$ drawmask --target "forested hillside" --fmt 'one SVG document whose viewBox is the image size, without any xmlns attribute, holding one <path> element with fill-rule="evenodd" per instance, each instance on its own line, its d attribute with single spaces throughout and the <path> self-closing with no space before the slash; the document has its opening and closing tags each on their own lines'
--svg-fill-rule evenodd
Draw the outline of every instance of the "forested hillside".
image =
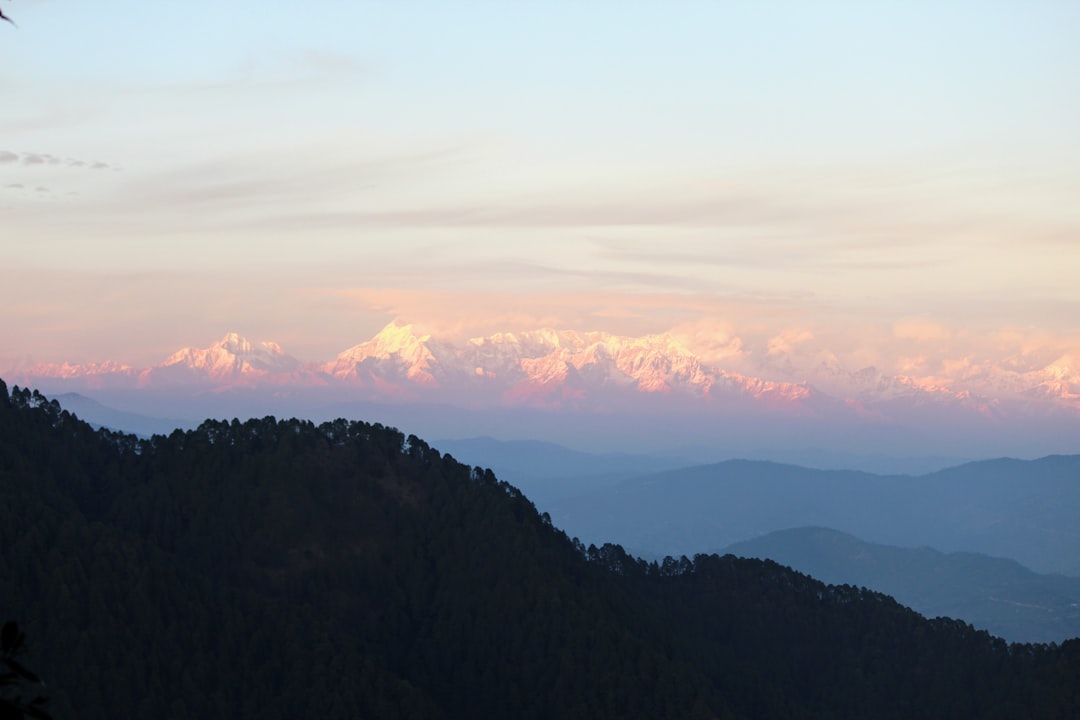
<svg viewBox="0 0 1080 720">
<path fill-rule="evenodd" d="M 393 428 L 343 420 L 317 426 L 303 421 L 206 422 L 196 430 L 143 440 L 91 428 L 40 395 L 0 384 L 0 619 L 16 619 L 28 635 L 26 663 L 45 678 L 55 718 L 354 718 L 437 717 L 604 718 L 909 718 L 913 717 L 1074 718 L 1080 715 L 1080 641 L 1048 646 L 1011 645 L 955 621 L 929 621 L 878 593 L 823 584 L 773 563 L 715 555 L 645 564 L 614 546 L 585 548 L 552 526 L 522 494 L 487 471 L 468 467 Z"/>
<path fill-rule="evenodd" d="M 1023 642 L 1057 642 L 1080 637 L 1080 578 L 1056 574 L 1037 574 L 1014 561 L 973 553 L 942 553 L 929 547 L 905 548 L 865 542 L 853 536 L 830 529 L 813 527 L 783 530 L 729 546 L 722 551 L 741 557 L 770 558 L 828 583 L 857 585 L 881 591 L 928 617 L 948 616 L 958 618 L 1007 640 Z"/>
<path fill-rule="evenodd" d="M 1080 456 L 1049 456 L 1035 460 L 997 459 L 970 463 L 921 476 L 884 476 L 851 471 L 821 470 L 761 461 L 734 460 L 638 476 L 550 504 L 547 508 L 559 526 L 589 542 L 617 542 L 654 557 L 720 550 L 730 545 L 784 529 L 809 526 L 825 527 L 845 532 L 869 542 L 906 547 L 930 546 L 944 552 L 965 551 L 1012 559 L 1038 572 L 1080 576 Z"/>
</svg>

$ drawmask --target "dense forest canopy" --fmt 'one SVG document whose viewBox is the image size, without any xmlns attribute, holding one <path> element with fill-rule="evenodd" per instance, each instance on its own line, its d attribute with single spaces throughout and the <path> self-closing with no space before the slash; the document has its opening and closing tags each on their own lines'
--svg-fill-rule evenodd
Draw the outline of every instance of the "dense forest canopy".
<svg viewBox="0 0 1080 720">
<path fill-rule="evenodd" d="M 706 555 L 646 563 L 611 545 L 585 547 L 558 530 L 520 492 L 484 469 L 467 466 L 392 427 L 342 420 L 317 425 L 301 420 L 206 421 L 197 430 L 144 439 L 92 428 L 37 392 L 0 383 L 0 616 L 18 620 L 30 641 L 32 666 L 49 681 L 50 713 L 60 717 L 338 718 L 485 717 L 909 718 L 914 717 L 1069 718 L 1080 715 L 1080 643 L 1013 646 L 958 621 L 925 619 L 883 595 L 848 586 L 828 586 L 771 562 Z"/>
</svg>

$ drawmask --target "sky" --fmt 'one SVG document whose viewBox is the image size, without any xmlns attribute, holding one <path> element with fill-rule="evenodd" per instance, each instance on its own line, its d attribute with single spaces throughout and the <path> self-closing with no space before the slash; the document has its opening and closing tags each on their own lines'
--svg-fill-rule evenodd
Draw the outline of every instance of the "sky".
<svg viewBox="0 0 1080 720">
<path fill-rule="evenodd" d="M 449 2 L 333 0 L 151 3 L 128 0 L 0 0 L 17 27 L 0 25 L 0 370 L 38 362 L 118 360 L 139 366 L 157 362 L 181 346 L 206 346 L 229 331 L 276 342 L 301 359 L 324 360 L 368 338 L 394 317 L 458 337 L 544 326 L 634 334 L 674 332 L 705 358 L 720 361 L 735 351 L 780 352 L 812 342 L 829 348 L 853 369 L 868 364 L 916 375 L 940 375 L 973 362 L 1021 357 L 1044 363 L 1080 348 L 1080 10 L 1073 0 L 950 2 Z"/>
</svg>

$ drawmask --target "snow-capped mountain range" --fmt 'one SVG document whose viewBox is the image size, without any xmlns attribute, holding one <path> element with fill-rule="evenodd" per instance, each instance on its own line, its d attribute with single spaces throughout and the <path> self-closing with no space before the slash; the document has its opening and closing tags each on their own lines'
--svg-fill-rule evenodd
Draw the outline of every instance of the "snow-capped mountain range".
<svg viewBox="0 0 1080 720">
<path fill-rule="evenodd" d="M 302 362 L 271 342 L 253 343 L 233 332 L 206 348 L 183 348 L 151 368 L 134 368 L 114 361 L 82 365 L 46 364 L 8 374 L 7 380 L 70 390 L 186 388 L 198 392 L 248 388 L 335 387 L 344 397 L 380 401 L 434 402 L 475 407 L 616 408 L 635 399 L 651 398 L 702 409 L 735 404 L 809 416 L 840 408 L 853 414 L 890 415 L 899 407 L 946 406 L 990 415 L 1033 405 L 1080 414 L 1080 365 L 1067 356 L 1042 368 L 1024 371 L 989 367 L 971 369 L 966 378 L 936 381 L 882 373 L 873 368 L 846 370 L 833 357 L 819 358 L 809 367 L 765 359 L 753 375 L 706 364 L 681 343 L 667 335 L 628 337 L 599 332 L 580 332 L 546 329 L 517 333 L 501 333 L 457 343 L 419 333 L 413 326 L 394 322 L 370 339 L 346 350 L 329 362 Z"/>
<path fill-rule="evenodd" d="M 293 372 L 299 370 L 302 365 L 300 361 L 284 353 L 278 344 L 271 342 L 262 342 L 256 345 L 235 333 L 229 333 L 220 341 L 205 349 L 183 348 L 150 371 L 177 370 L 202 376 L 217 381 L 232 381 L 239 377 L 259 377 Z"/>
</svg>

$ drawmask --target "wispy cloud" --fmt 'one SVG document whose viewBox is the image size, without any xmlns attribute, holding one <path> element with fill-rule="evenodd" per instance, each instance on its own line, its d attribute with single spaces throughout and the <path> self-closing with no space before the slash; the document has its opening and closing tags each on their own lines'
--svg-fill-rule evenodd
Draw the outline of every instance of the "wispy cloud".
<svg viewBox="0 0 1080 720">
<path fill-rule="evenodd" d="M 432 234 L 445 232 L 572 233 L 592 238 L 591 258 L 606 265 L 688 268 L 816 269 L 837 273 L 904 273 L 962 267 L 973 258 L 984 264 L 1009 255 L 1022 243 L 1057 242 L 1080 231 L 1080 216 L 1043 217 L 1026 212 L 1010 213 L 991 204 L 956 203 L 924 193 L 889 195 L 831 188 L 816 191 L 761 182 L 706 192 L 682 192 L 679 187 L 625 189 L 617 193 L 599 187 L 593 195 L 555 188 L 539 195 L 477 182 L 470 153 L 457 148 L 392 157 L 375 157 L 347 163 L 310 162 L 284 156 L 278 161 L 221 161 L 146 178 L 124 190 L 124 201 L 139 215 L 155 210 L 180 224 L 213 225 L 240 231 L 281 234 L 345 233 L 382 230 Z M 404 193 L 409 176 L 430 189 L 425 193 Z M 453 202 L 439 197 L 436 187 L 453 187 Z"/>
<path fill-rule="evenodd" d="M 791 353 L 796 346 L 810 341 L 814 339 L 814 334 L 810 330 L 803 328 L 786 328 L 780 333 L 770 338 L 767 344 L 767 355 L 782 355 Z"/>
<path fill-rule="evenodd" d="M 384 287 L 314 287 L 304 290 L 304 294 L 340 298 L 351 304 L 355 313 L 380 313 L 385 319 L 398 318 L 424 325 L 433 331 L 464 337 L 498 331 L 516 331 L 550 327 L 581 330 L 601 330 L 630 335 L 666 332 L 676 328 L 681 337 L 710 338 L 708 342 L 717 342 L 716 332 L 722 332 L 721 344 L 728 345 L 742 332 L 756 335 L 774 330 L 778 322 L 790 323 L 805 310 L 805 304 L 789 298 L 664 291 L 621 291 L 603 287 L 590 290 L 545 290 L 538 286 L 496 289 L 482 285 L 474 288 L 447 289 Z"/>
<path fill-rule="evenodd" d="M 186 214 L 196 207 L 209 222 L 216 222 L 239 210 L 250 210 L 249 221 L 251 227 L 278 226 L 292 213 L 330 201 L 354 197 L 354 193 L 370 189 L 377 183 L 458 161 L 466 150 L 460 146 L 352 157 L 331 146 L 284 149 L 275 156 L 259 155 L 225 157 L 145 174 L 122 188 L 121 196 L 116 198 L 117 206 L 135 210 Z M 331 214 L 317 210 L 308 210 L 314 218 Z M 306 227 L 317 230 L 317 223 Z"/>
<path fill-rule="evenodd" d="M 36 152 L 14 152 L 0 149 L 0 164 L 29 166 L 58 166 L 96 170 L 121 170 L 117 166 L 96 160 L 92 161 L 55 155 L 50 153 Z"/>
</svg>

